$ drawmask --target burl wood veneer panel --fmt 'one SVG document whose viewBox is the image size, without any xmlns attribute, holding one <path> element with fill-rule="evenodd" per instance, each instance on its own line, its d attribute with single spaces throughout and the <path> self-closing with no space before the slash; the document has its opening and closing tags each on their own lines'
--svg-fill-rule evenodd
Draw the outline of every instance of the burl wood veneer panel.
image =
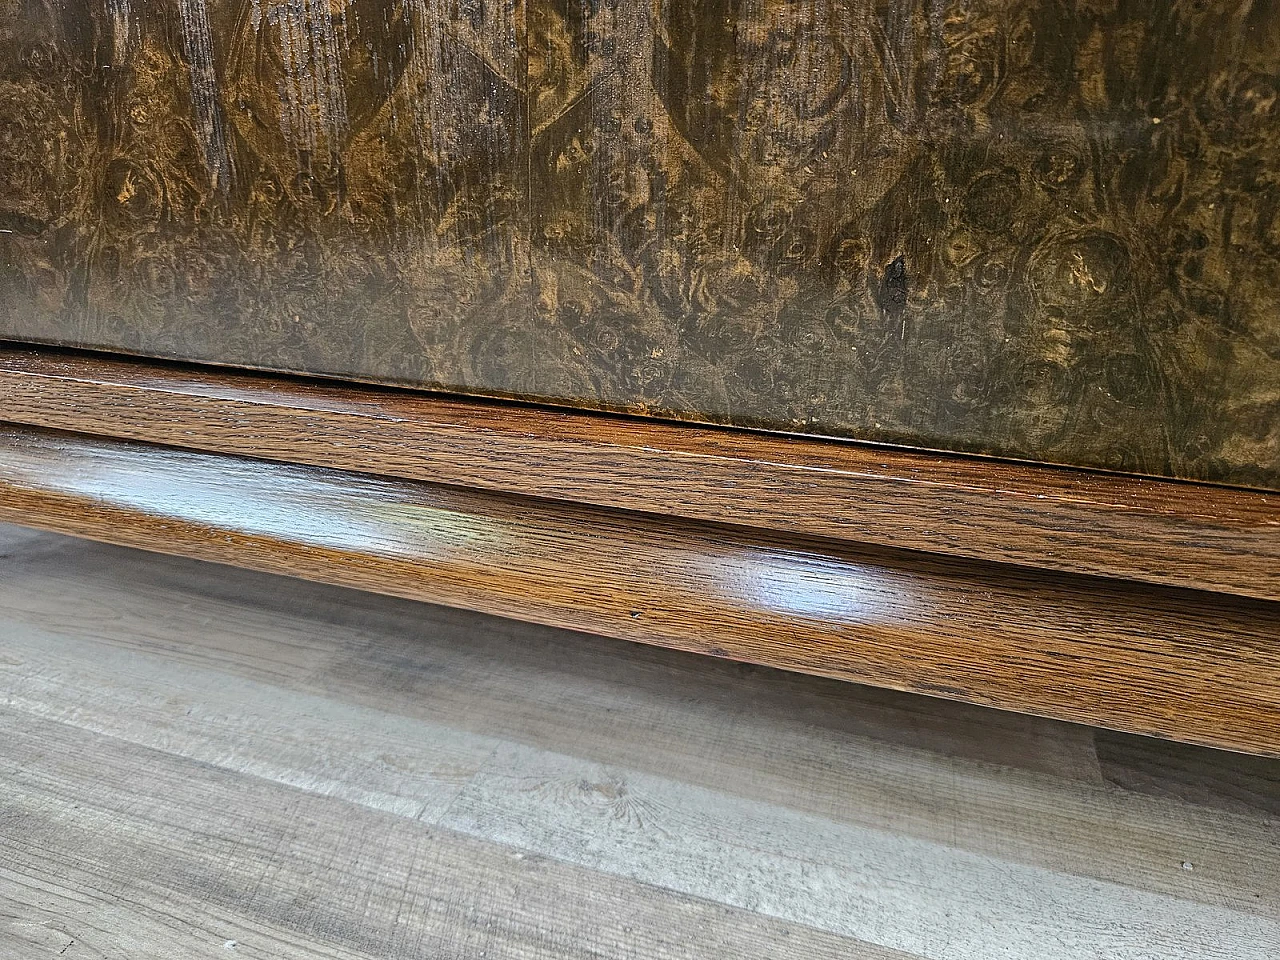
<svg viewBox="0 0 1280 960">
<path fill-rule="evenodd" d="M 1280 488 L 1280 5 L 1269 0 L 917 2 L 544 0 L 439 4 L 425 0 L 0 0 L 0 336 L 290 371 L 315 373 Z"/>
</svg>

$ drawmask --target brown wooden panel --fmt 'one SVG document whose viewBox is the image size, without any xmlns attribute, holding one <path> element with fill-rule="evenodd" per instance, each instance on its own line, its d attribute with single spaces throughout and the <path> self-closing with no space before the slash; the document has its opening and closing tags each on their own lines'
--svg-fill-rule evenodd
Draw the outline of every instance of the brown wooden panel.
<svg viewBox="0 0 1280 960">
<path fill-rule="evenodd" d="M 1277 599 L 1280 595 L 1280 500 L 1275 494 L 954 456 L 942 456 L 839 442 L 801 439 L 382 390 L 80 355 L 0 348 L 0 418 L 40 426 L 516 493 L 926 551 Z"/>
<path fill-rule="evenodd" d="M 1280 604 L 875 549 L 866 549 L 638 515 L 292 465 L 12 427 L 0 431 L 0 518 L 68 533 L 668 646 L 1066 719 L 1267 754 L 1280 754 Z"/>
<path fill-rule="evenodd" d="M 450 4 L 377 0 L 7 0 L 0 4 L 0 336 L 208 362 L 328 375 L 1280 489 L 1280 4 L 1250 0 L 928 0 L 464 0 Z"/>
<path fill-rule="evenodd" d="M 478 358 L 487 328 L 506 328 L 531 350 L 539 332 L 525 315 L 532 297 L 527 264 L 527 170 L 523 2 L 505 0 L 448 5 L 371 0 L 125 0 L 6 0 L 0 4 L 0 334 L 39 340 L 63 340 L 137 353 L 369 377 L 448 383 L 466 391 L 539 392 L 513 365 Z M 453 326 L 476 331 L 474 344 L 449 340 Z"/>
</svg>

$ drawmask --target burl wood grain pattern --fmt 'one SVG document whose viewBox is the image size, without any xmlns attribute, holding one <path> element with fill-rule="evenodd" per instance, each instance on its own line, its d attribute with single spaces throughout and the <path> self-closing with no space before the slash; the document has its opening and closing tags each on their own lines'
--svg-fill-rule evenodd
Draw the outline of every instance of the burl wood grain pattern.
<svg viewBox="0 0 1280 960">
<path fill-rule="evenodd" d="M 1280 6 L 1267 0 L 1076 1 L 833 0 L 539 0 L 440 4 L 430 0 L 0 0 L 0 321 L 0 335 L 250 366 L 315 373 L 1277 488 L 1280 476 Z"/>
<path fill-rule="evenodd" d="M 0 430 L 0 519 L 110 542 L 776 667 L 1231 749 L 1280 756 L 1280 603 L 827 542 L 407 481 L 7 426 Z"/>
</svg>

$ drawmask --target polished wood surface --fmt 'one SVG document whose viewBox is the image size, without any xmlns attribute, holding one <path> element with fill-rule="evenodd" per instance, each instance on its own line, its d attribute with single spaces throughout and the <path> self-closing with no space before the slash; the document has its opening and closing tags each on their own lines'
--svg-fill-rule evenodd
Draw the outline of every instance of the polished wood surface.
<svg viewBox="0 0 1280 960">
<path fill-rule="evenodd" d="M 0 348 L 0 419 L 41 426 L 627 509 L 1054 569 L 1280 599 L 1280 497 L 1268 493 L 873 447 L 475 401 L 79 354 Z"/>
<path fill-rule="evenodd" d="M 12 427 L 0 432 L 0 518 L 130 546 L 205 559 L 805 672 L 1258 753 L 1280 755 L 1280 603 L 1154 587 L 796 538 L 347 473 Z"/>
<path fill-rule="evenodd" d="M 0 336 L 244 366 L 323 374 L 1280 489 L 1280 7 L 1268 0 L 1078 0 L 654 0 L 492 0 L 446 4 L 394 0 L 5 0 L 0 6 Z"/>
<path fill-rule="evenodd" d="M 0 955 L 15 960 L 124 960 L 386 960 L 409 957 L 502 960 L 949 960 L 1273 960 L 1280 948 L 1280 763 L 737 664 L 0 525 L 0 857 Z"/>
</svg>

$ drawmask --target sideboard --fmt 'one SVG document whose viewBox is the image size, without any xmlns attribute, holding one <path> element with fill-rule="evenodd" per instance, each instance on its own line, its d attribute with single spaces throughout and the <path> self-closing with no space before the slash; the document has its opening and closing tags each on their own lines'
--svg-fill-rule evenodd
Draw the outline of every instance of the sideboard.
<svg viewBox="0 0 1280 960">
<path fill-rule="evenodd" d="M 1280 755 L 1280 5 L 1267 2 L 679 0 L 461 0 L 0 0 L 0 518 L 89 537 L 840 678 L 1256 753 Z"/>
</svg>

